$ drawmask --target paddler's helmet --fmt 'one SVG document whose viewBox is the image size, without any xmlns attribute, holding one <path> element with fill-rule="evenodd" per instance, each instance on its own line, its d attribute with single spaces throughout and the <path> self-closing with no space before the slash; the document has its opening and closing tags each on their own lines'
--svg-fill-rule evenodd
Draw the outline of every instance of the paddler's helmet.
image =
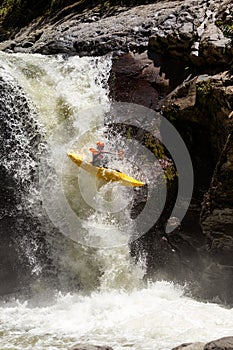
<svg viewBox="0 0 233 350">
<path fill-rule="evenodd" d="M 96 142 L 97 149 L 98 148 L 104 148 L 105 144 L 103 142 L 100 141 Z"/>
</svg>

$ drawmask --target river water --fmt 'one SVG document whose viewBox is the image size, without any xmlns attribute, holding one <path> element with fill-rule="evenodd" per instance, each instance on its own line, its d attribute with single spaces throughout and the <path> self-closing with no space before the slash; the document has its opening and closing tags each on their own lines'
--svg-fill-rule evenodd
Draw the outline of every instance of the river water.
<svg viewBox="0 0 233 350">
<path fill-rule="evenodd" d="M 86 58 L 54 56 L 26 55 L 18 54 L 12 55 L 0 53 L 1 71 L 5 79 L 12 77 L 23 89 L 32 103 L 38 123 L 44 136 L 46 152 L 41 158 L 39 187 L 33 191 L 28 191 L 27 205 L 34 203 L 39 194 L 44 212 L 65 236 L 78 244 L 83 250 L 87 249 L 93 264 L 87 263 L 86 257 L 79 264 L 78 274 L 83 274 L 83 289 L 67 293 L 56 291 L 30 297 L 19 296 L 0 301 L 0 350 L 19 350 L 47 350 L 67 349 L 77 343 L 86 343 L 111 346 L 115 349 L 169 349 L 184 342 L 207 341 L 232 334 L 233 324 L 233 311 L 211 303 L 198 302 L 184 295 L 183 287 L 165 281 L 147 282 L 143 280 L 145 269 L 143 258 L 135 265 L 130 256 L 127 242 L 136 229 L 129 215 L 133 195 L 132 190 L 110 184 L 96 189 L 92 178 L 83 173 L 78 180 L 76 167 L 64 156 L 68 150 L 80 151 L 88 158 L 88 147 L 92 146 L 97 138 L 106 138 L 103 115 L 109 107 L 107 82 L 111 65 L 111 57 L 93 58 Z M 43 268 L 38 260 L 33 258 L 34 251 L 24 246 L 33 263 L 32 273 L 39 273 Z M 101 274 L 98 278 L 98 285 L 95 284 L 95 265 L 101 268 Z M 75 270 L 75 260 L 71 262 L 68 255 L 64 261 Z M 42 212 L 32 204 L 31 212 L 41 216 Z M 112 143 L 122 145 L 121 141 L 117 135 Z M 135 166 L 128 166 L 127 171 L 135 173 Z M 53 168 L 48 175 L 47 166 L 49 170 L 54 159 Z M 117 202 L 123 209 L 120 214 Z"/>
<path fill-rule="evenodd" d="M 58 295 L 51 306 L 31 306 L 30 302 L 20 303 L 16 301 L 6 304 L 2 304 L 0 309 L 1 335 L 0 343 L 1 349 L 54 349 L 67 349 L 72 345 L 76 343 L 106 344 L 111 346 L 115 349 L 169 349 L 183 342 L 202 341 L 208 341 L 223 336 L 231 335 L 233 324 L 233 312 L 212 304 L 204 304 L 183 296 L 182 289 L 166 282 L 157 282 L 145 288 L 132 290 L 130 293 L 119 289 L 100 292 L 94 292 L 88 296 L 77 294 Z"/>
</svg>

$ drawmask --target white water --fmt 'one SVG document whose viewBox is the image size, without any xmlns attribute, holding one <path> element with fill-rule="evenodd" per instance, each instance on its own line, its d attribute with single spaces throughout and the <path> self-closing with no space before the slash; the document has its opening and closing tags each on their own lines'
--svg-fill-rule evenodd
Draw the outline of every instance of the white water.
<svg viewBox="0 0 233 350">
<path fill-rule="evenodd" d="M 197 302 L 183 295 L 182 288 L 166 282 L 158 282 L 144 286 L 142 280 L 144 272 L 143 260 L 136 267 L 130 258 L 127 241 L 134 229 L 133 224 L 128 226 L 129 232 L 120 231 L 119 221 L 129 220 L 129 214 L 127 210 L 120 216 L 94 210 L 81 199 L 81 194 L 77 187 L 76 168 L 68 162 L 65 156 L 67 149 L 80 149 L 88 157 L 87 149 L 100 137 L 104 138 L 103 113 L 108 107 L 108 93 L 106 83 L 111 65 L 109 57 L 99 59 L 89 58 L 81 58 L 43 57 L 39 55 L 10 55 L 0 54 L 1 64 L 18 82 L 24 88 L 37 110 L 39 121 L 51 146 L 51 157 L 45 160 L 57 159 L 55 166 L 56 171 L 49 177 L 48 190 L 42 197 L 51 219 L 64 218 L 66 213 L 69 226 L 64 234 L 80 243 L 78 258 L 71 260 L 70 251 L 64 257 L 64 264 L 83 273 L 83 281 L 89 282 L 88 291 L 96 273 L 90 274 L 93 268 L 89 260 L 94 260 L 93 264 L 100 268 L 101 272 L 98 289 L 88 294 L 83 291 L 64 295 L 58 293 L 45 297 L 42 303 L 40 295 L 26 302 L 14 301 L 0 303 L 0 349 L 29 350 L 48 350 L 67 349 L 76 343 L 106 344 L 116 349 L 130 348 L 135 349 L 169 349 L 183 342 L 206 341 L 220 337 L 230 335 L 233 328 L 233 312 L 216 305 Z M 131 194 L 121 189 L 114 192 L 114 186 L 109 189 L 104 187 L 97 192 L 97 200 L 103 207 L 107 204 L 103 199 L 110 190 L 125 207 L 125 200 L 130 202 Z M 73 216 L 69 216 L 71 212 L 81 217 L 84 226 L 78 230 Z M 82 132 L 90 129 L 78 144 L 74 141 Z M 85 252 L 85 245 L 98 247 L 93 253 Z M 85 183 L 88 190 L 89 180 L 83 176 L 80 181 Z M 58 226 L 62 230 L 68 225 L 63 220 Z M 42 178 L 42 184 L 47 185 L 47 178 Z M 65 129 L 72 125 L 71 134 Z M 86 254 L 93 254 L 87 260 Z M 67 202 L 72 210 L 67 210 Z M 26 253 L 33 256 L 33 251 Z M 82 243 L 84 247 L 81 252 Z"/>
<path fill-rule="evenodd" d="M 143 289 L 133 291 L 129 293 L 119 290 L 94 293 L 90 297 L 77 294 L 71 295 L 58 295 L 53 305 L 48 306 L 34 307 L 27 303 L 11 302 L 0 307 L 0 332 L 2 336 L 0 340 L 0 349 L 27 350 L 31 349 L 44 350 L 67 349 L 72 345 L 76 343 L 106 344 L 116 349 L 162 349 L 169 349 L 183 342 L 201 341 L 205 342 L 219 337 L 231 335 L 233 324 L 233 310 L 228 310 L 213 304 L 204 304 L 183 296 L 182 289 L 165 282 L 157 282 Z"/>
</svg>

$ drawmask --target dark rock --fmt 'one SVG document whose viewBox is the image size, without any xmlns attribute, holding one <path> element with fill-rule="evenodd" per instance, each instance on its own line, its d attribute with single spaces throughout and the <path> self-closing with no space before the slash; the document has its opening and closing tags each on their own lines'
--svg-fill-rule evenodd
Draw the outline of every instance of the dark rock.
<svg viewBox="0 0 233 350">
<path fill-rule="evenodd" d="M 233 171 L 232 167 L 233 161 L 232 155 L 233 143 L 232 132 L 227 140 L 219 161 L 216 167 L 209 191 L 206 193 L 203 206 L 203 210 L 201 218 L 201 222 L 203 231 L 206 236 L 207 248 L 209 254 L 216 263 L 211 265 L 204 271 L 203 280 L 205 287 L 204 295 L 208 297 L 215 291 L 214 294 L 219 295 L 220 299 L 226 302 L 233 303 L 233 286 L 232 282 L 233 278 L 233 208 L 233 194 L 232 190 L 233 186 Z M 224 289 L 220 288 L 224 284 Z"/>
<path fill-rule="evenodd" d="M 22 46 L 24 48 L 32 47 L 33 46 L 33 42 L 27 41 L 29 42 L 25 42 Z"/>
<path fill-rule="evenodd" d="M 194 343 L 185 343 L 178 346 L 172 349 L 173 350 L 203 350 L 205 345 L 205 343 L 201 342 L 196 342 Z"/>
<path fill-rule="evenodd" d="M 199 289 L 198 287 L 194 294 L 199 296 L 198 297 L 206 300 L 210 300 L 216 303 L 219 303 L 227 305 L 232 305 L 233 303 L 232 291 L 233 285 L 232 281 L 233 279 L 233 270 L 232 266 L 221 265 L 221 264 L 214 262 L 210 262 L 209 264 L 205 264 L 200 281 Z M 206 259 L 210 260 L 207 255 Z"/>
<path fill-rule="evenodd" d="M 233 348 L 233 337 L 231 336 L 227 337 L 224 337 L 210 342 L 205 345 L 204 350 L 232 350 Z"/>
<path fill-rule="evenodd" d="M 159 75 L 159 68 L 154 67 L 153 61 L 147 58 L 146 52 L 142 54 L 135 54 L 131 53 L 119 56 L 115 56 L 109 80 L 110 94 L 116 101 L 130 102 L 142 105 L 149 108 L 155 109 L 157 105 L 159 94 L 162 96 L 169 87 L 168 82 Z"/>
<path fill-rule="evenodd" d="M 232 235 L 233 221 L 233 191 L 232 193 L 233 184 L 233 134 L 230 132 L 219 161 L 216 167 L 210 188 L 206 196 L 203 204 L 202 221 L 203 229 L 209 239 L 212 237 L 210 250 L 216 251 L 216 248 L 219 251 L 229 250 L 229 255 L 233 248 L 233 247 L 230 243 L 231 239 L 233 239 Z M 224 245 L 224 241 L 226 241 L 227 245 Z"/>
<path fill-rule="evenodd" d="M 91 10 L 80 13 L 76 13 L 76 5 L 68 6 L 51 18 L 39 19 L 15 35 L 14 41 L 26 49 L 26 52 L 35 52 L 47 54 L 62 53 L 85 55 L 103 55 L 107 53 L 121 51 L 126 53 L 128 50 L 142 52 L 148 48 L 151 53 L 161 54 L 171 58 L 189 62 L 198 67 L 207 65 L 229 67 L 232 63 L 232 48 L 231 39 L 226 37 L 223 26 L 216 26 L 215 17 L 225 8 L 230 14 L 231 6 L 228 1 L 212 0 L 207 4 L 204 0 L 200 2 L 186 0 L 181 2 L 174 1 L 160 2 L 128 9 L 116 7 L 106 15 L 101 13 L 100 8 L 97 7 Z M 1 43 L 0 48 L 5 51 L 10 49 L 11 41 Z"/>
<path fill-rule="evenodd" d="M 233 204 L 232 181 L 233 177 L 232 172 L 232 126 L 231 113 L 233 105 L 232 94 L 232 80 L 229 72 L 211 77 L 203 76 L 185 82 L 164 99 L 161 103 L 164 107 L 164 115 L 172 120 L 177 129 L 181 134 L 190 152 L 193 163 L 195 177 L 194 198 L 200 201 L 204 192 L 206 192 L 202 210 L 201 221 L 202 234 L 198 239 L 203 242 L 205 248 L 199 246 L 202 257 L 202 268 L 204 272 L 200 276 L 199 284 L 202 286 L 197 295 L 220 302 L 233 303 L 232 284 L 233 259 L 232 248 L 233 217 L 232 212 Z M 195 246 L 190 228 L 183 231 L 184 220 L 181 226 L 181 236 L 185 235 L 190 245 Z M 181 251 L 181 257 L 186 256 L 181 243 L 177 244 Z M 209 183 L 211 183 L 210 189 L 208 191 Z M 182 128 L 185 122 L 185 129 Z M 202 166 L 207 164 L 207 168 Z"/>
<path fill-rule="evenodd" d="M 172 349 L 173 350 L 204 350 L 232 350 L 233 348 L 233 337 L 229 336 L 230 337 L 225 337 L 206 343 L 206 344 L 202 342 L 189 343 L 185 343 L 178 346 Z"/>
<path fill-rule="evenodd" d="M 112 350 L 112 348 L 108 346 L 104 346 L 103 344 L 103 346 L 88 344 L 78 344 L 76 345 L 69 350 Z"/>
<path fill-rule="evenodd" d="M 172 349 L 173 350 L 203 350 L 201 349 L 208 350 L 232 350 L 233 348 L 233 337 L 231 336 L 227 337 L 225 337 L 206 343 L 206 344 L 202 342 L 189 343 L 185 343 L 178 346 Z"/>
<path fill-rule="evenodd" d="M 195 105 L 196 101 L 196 85 L 197 77 L 194 78 L 190 80 L 186 81 L 185 81 L 175 89 L 169 94 L 160 102 L 160 106 L 163 110 L 167 106 L 171 106 L 171 104 L 173 108 L 181 110 L 192 107 Z"/>
<path fill-rule="evenodd" d="M 223 234 L 225 229 L 232 233 L 232 189 L 231 160 L 229 160 L 231 145 L 226 148 L 225 144 L 231 128 L 232 108 L 232 80 L 229 72 L 213 76 L 204 75 L 194 76 L 195 69 L 191 64 L 188 70 L 185 69 L 185 63 L 179 63 L 174 59 L 172 64 L 170 58 L 149 52 L 154 64 L 146 56 L 130 53 L 114 58 L 110 82 L 111 96 L 120 101 L 136 102 L 132 93 L 136 87 L 140 93 L 140 81 L 146 82 L 141 91 L 148 91 L 149 97 L 153 96 L 154 91 L 149 89 L 154 88 L 157 94 L 152 108 L 163 108 L 164 116 L 171 120 L 181 134 L 191 154 L 194 166 L 195 184 L 193 200 L 188 212 L 181 225 L 180 229 L 167 236 L 165 235 L 162 227 L 156 226 L 139 239 L 131 244 L 131 251 L 134 256 L 139 256 L 142 251 L 146 253 L 149 278 L 165 278 L 182 281 L 193 280 L 199 281 L 196 295 L 220 302 L 231 302 L 232 298 L 232 251 L 231 237 Z M 207 216 L 202 223 L 202 228 L 199 222 L 203 193 L 207 191 L 215 168 L 224 148 L 229 156 L 224 156 L 224 160 L 220 166 L 224 174 L 225 184 L 219 181 L 219 186 L 215 196 L 219 200 L 224 197 L 225 204 L 229 200 L 230 208 L 224 207 L 223 211 L 215 209 L 211 216 Z M 149 107 L 151 101 L 146 95 L 139 103 Z M 162 85 L 163 89 L 159 87 L 159 78 L 163 74 Z M 221 275 L 227 288 L 223 288 L 221 282 Z M 209 231 L 214 230 L 212 235 L 204 228 L 209 225 Z M 163 212 L 163 219 L 170 216 Z M 204 278 L 201 274 L 204 269 Z M 177 87 L 171 92 L 172 87 Z M 218 231 L 218 237 L 214 234 Z M 178 85 L 179 81 L 183 82 Z"/>
</svg>

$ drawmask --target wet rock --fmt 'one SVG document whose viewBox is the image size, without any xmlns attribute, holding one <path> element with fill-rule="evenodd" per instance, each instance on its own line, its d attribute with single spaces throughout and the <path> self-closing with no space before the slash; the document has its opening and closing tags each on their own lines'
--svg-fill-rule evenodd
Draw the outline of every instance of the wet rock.
<svg viewBox="0 0 233 350">
<path fill-rule="evenodd" d="M 211 263 L 210 261 L 207 267 L 205 263 L 198 288 L 194 291 L 194 295 L 206 300 L 210 300 L 213 302 L 222 304 L 227 305 L 232 305 L 233 303 L 232 293 L 233 283 L 232 284 L 233 276 L 233 270 L 232 266 L 222 265 L 220 263 L 214 262 L 215 260 L 213 258 Z M 207 254 L 205 257 L 209 262 L 208 255 Z"/>
<path fill-rule="evenodd" d="M 220 157 L 216 165 L 209 190 L 205 196 L 203 204 L 202 217 L 201 221 L 203 230 L 207 238 L 208 250 L 217 260 L 221 264 L 233 266 L 232 252 L 233 246 L 231 243 L 233 239 L 233 191 L 232 193 L 233 184 L 233 123 L 231 115 L 232 115 L 233 101 L 233 89 L 231 80 L 228 81 L 229 86 L 222 86 L 217 87 L 217 95 L 222 97 L 225 95 L 226 106 L 222 105 L 220 110 L 217 115 L 220 117 L 220 111 L 223 117 L 224 132 L 222 134 Z M 224 100 L 223 98 L 219 103 L 223 104 Z"/>
<path fill-rule="evenodd" d="M 215 167 L 224 148 L 230 129 L 232 114 L 232 81 L 231 74 L 227 72 L 212 76 L 205 74 L 193 77 L 181 64 L 179 69 L 162 55 L 152 55 L 152 61 L 148 60 L 145 53 L 141 55 L 130 53 L 114 60 L 110 84 L 112 96 L 119 101 L 133 101 L 132 92 L 137 85 L 136 79 L 143 79 L 143 72 L 148 69 L 147 81 L 158 93 L 153 108 L 162 108 L 165 117 L 171 120 L 184 139 L 192 157 L 194 169 L 195 183 L 193 200 L 186 216 L 183 221 L 179 230 L 175 230 L 171 235 L 165 235 L 162 227 L 156 226 L 139 239 L 131 244 L 131 252 L 135 257 L 140 256 L 140 251 L 146 253 L 147 270 L 149 278 L 165 278 L 182 281 L 200 280 L 196 295 L 220 302 L 232 301 L 232 261 L 231 238 L 223 235 L 224 227 L 231 231 L 232 212 L 228 207 L 212 213 L 201 226 L 199 222 L 203 195 L 208 189 Z M 218 198 L 228 198 L 232 204 L 230 190 L 232 193 L 231 175 L 229 171 L 232 161 L 226 158 L 221 167 L 229 175 L 225 177 L 226 183 L 223 187 L 223 193 L 218 192 Z M 151 100 L 147 97 L 139 102 L 148 107 Z M 158 80 L 161 76 L 161 72 L 165 72 L 161 81 L 163 90 L 159 88 Z M 228 287 L 227 291 L 222 288 L 221 275 Z M 224 262 L 219 260 L 220 255 L 214 253 L 216 249 L 220 253 L 221 249 Z M 209 226 L 209 231 L 214 230 L 212 235 L 204 227 Z M 153 96 L 153 92 L 148 91 L 149 97 Z M 217 229 L 219 238 L 214 236 Z M 220 262 L 228 264 L 225 268 Z M 184 81 L 178 86 L 179 79 Z M 127 84 L 123 83 L 127 76 Z M 218 257 L 218 262 L 212 263 Z M 163 218 L 170 217 L 163 214 Z M 170 92 L 173 86 L 177 87 Z M 191 73 L 195 72 L 192 67 Z"/>
<path fill-rule="evenodd" d="M 231 336 L 227 337 L 225 337 L 206 343 L 203 342 L 187 343 L 182 344 L 172 349 L 173 350 L 232 350 L 233 348 L 233 337 Z"/>
<path fill-rule="evenodd" d="M 117 101 L 130 102 L 142 105 L 149 108 L 155 109 L 157 105 L 159 96 L 165 95 L 165 91 L 169 89 L 169 85 L 167 80 L 159 74 L 160 70 L 158 67 L 154 67 L 154 64 L 152 60 L 148 59 L 146 51 L 142 54 L 135 54 L 131 52 L 120 56 L 115 56 L 109 80 L 110 92 L 111 97 Z"/>
<path fill-rule="evenodd" d="M 100 7 L 77 14 L 74 6 L 69 6 L 51 18 L 45 20 L 39 19 L 16 34 L 14 40 L 17 44 L 15 49 L 8 40 L 0 45 L 1 50 L 8 50 L 19 51 L 18 44 L 27 52 L 33 53 L 35 52 L 49 54 L 62 53 L 84 55 L 103 55 L 110 52 L 124 52 L 133 51 L 142 52 L 149 48 L 150 53 L 162 54 L 173 58 L 192 63 L 196 66 L 206 66 L 206 63 L 216 66 L 222 65 L 226 67 L 232 65 L 232 48 L 231 39 L 225 35 L 224 26 L 216 26 L 216 17 L 219 23 L 223 23 L 222 18 L 226 12 L 230 15 L 232 6 L 227 0 L 221 1 L 210 0 L 208 3 L 203 0 L 199 2 L 186 0 L 181 2 L 177 1 L 158 2 L 154 4 L 138 6 L 130 9 L 117 7 L 107 15 L 100 14 Z M 222 12 L 222 17 L 218 15 Z"/>
<path fill-rule="evenodd" d="M 160 106 L 163 110 L 167 106 L 171 106 L 172 104 L 172 107 L 181 110 L 194 106 L 196 101 L 196 82 L 198 78 L 196 77 L 192 79 L 184 82 L 176 88 L 169 94 L 160 102 Z"/>
<path fill-rule="evenodd" d="M 232 189 L 233 169 L 232 165 L 233 161 L 232 124 L 233 90 L 232 78 L 228 72 L 213 76 L 203 75 L 184 83 L 177 88 L 161 102 L 164 109 L 164 116 L 171 120 L 181 134 L 190 152 L 193 164 L 195 180 L 194 195 L 198 202 L 202 201 L 203 192 L 206 192 L 202 206 L 201 223 L 202 234 L 197 237 L 204 244 L 198 247 L 201 254 L 203 263 L 202 267 L 203 271 L 200 276 L 199 281 L 201 286 L 197 294 L 207 299 L 229 303 L 233 303 L 232 285 L 233 257 L 232 259 L 233 239 L 232 235 L 233 229 L 233 196 Z M 185 237 L 190 245 L 197 247 L 193 240 L 192 231 L 184 229 L 185 219 L 182 224 L 181 237 Z M 185 256 L 182 246 L 179 242 L 178 246 L 181 251 L 181 257 Z M 188 88 L 193 85 L 192 90 Z"/>
<path fill-rule="evenodd" d="M 173 350 L 203 350 L 205 345 L 205 343 L 201 342 L 196 342 L 194 343 L 185 343 L 178 346 L 172 349 Z"/>
<path fill-rule="evenodd" d="M 219 161 L 216 167 L 211 183 L 210 189 L 206 194 L 204 199 L 202 215 L 201 216 L 201 223 L 203 231 L 206 237 L 206 246 L 209 254 L 215 262 L 215 264 L 211 264 L 204 272 L 203 283 L 207 292 L 203 292 L 205 296 L 209 297 L 211 293 L 211 288 L 214 287 L 215 293 L 220 296 L 223 301 L 233 303 L 233 286 L 232 282 L 233 274 L 233 195 L 232 189 L 233 187 L 233 152 L 233 136 L 231 132 L 228 137 Z M 223 279 L 225 288 L 217 292 L 219 285 L 223 285 Z"/>
<path fill-rule="evenodd" d="M 87 344 L 78 344 L 76 345 L 69 350 L 112 350 L 112 348 L 108 346 L 100 345 L 102 346 L 97 345 Z"/>
<path fill-rule="evenodd" d="M 204 350 L 232 350 L 233 348 L 233 337 L 231 336 L 227 337 L 224 337 L 210 342 L 205 345 Z"/>
</svg>

